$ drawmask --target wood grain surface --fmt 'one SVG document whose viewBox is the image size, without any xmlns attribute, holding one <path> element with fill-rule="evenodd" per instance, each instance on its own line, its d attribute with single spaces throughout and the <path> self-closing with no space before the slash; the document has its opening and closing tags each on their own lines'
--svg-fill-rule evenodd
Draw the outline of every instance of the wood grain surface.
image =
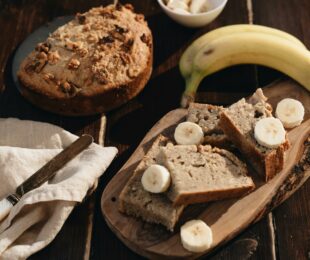
<svg viewBox="0 0 310 260">
<path fill-rule="evenodd" d="M 182 52 L 191 41 L 205 32 L 223 25 L 249 22 L 253 19 L 254 23 L 272 26 L 292 33 L 303 41 L 310 48 L 310 36 L 308 29 L 310 22 L 309 9 L 310 2 L 306 0 L 258 0 L 229 0 L 222 14 L 212 24 L 200 29 L 187 29 L 175 23 L 163 14 L 155 0 L 121 0 L 122 3 L 129 2 L 135 5 L 137 12 L 145 13 L 154 37 L 154 74 L 143 92 L 134 100 L 107 115 L 107 128 L 105 141 L 103 139 L 105 122 L 105 117 L 98 116 L 79 118 L 62 117 L 42 111 L 31 105 L 20 96 L 13 83 L 11 76 L 11 64 L 15 49 L 32 31 L 56 17 L 85 11 L 91 7 L 111 3 L 111 0 L 0 0 L 0 22 L 1 26 L 0 49 L 0 117 L 15 117 L 49 122 L 63 127 L 76 134 L 88 133 L 94 136 L 96 142 L 118 146 L 119 155 L 102 178 L 95 193 L 75 209 L 56 238 L 48 247 L 34 255 L 30 259 L 138 259 L 139 257 L 121 243 L 107 226 L 100 212 L 100 200 L 102 192 L 110 179 L 124 164 L 153 124 L 169 111 L 178 107 L 184 84 L 177 67 L 178 60 Z M 310 251 L 310 203 L 308 196 L 310 189 L 309 181 L 287 201 L 262 220 L 248 229 L 209 257 L 212 259 L 309 259 Z M 200 89 L 203 94 L 199 96 L 199 100 L 211 103 L 227 105 L 250 93 L 259 86 L 265 86 L 283 75 L 270 69 L 253 66 L 238 66 L 217 73 L 204 80 Z"/>
<path fill-rule="evenodd" d="M 286 160 L 282 171 L 270 181 L 266 183 L 256 176 L 254 171 L 250 168 L 250 175 L 254 177 L 256 187 L 254 191 L 242 198 L 219 201 L 202 205 L 192 205 L 186 209 L 180 220 L 180 224 L 189 219 L 202 219 L 210 226 L 213 232 L 213 244 L 207 254 L 217 247 L 227 242 L 251 224 L 259 220 L 291 195 L 307 180 L 310 175 L 310 97 L 305 89 L 290 81 L 281 81 L 264 88 L 264 93 L 273 107 L 284 98 L 294 98 L 299 100 L 306 106 L 304 124 L 289 131 L 288 136 L 291 146 L 286 153 Z M 109 183 L 102 194 L 101 206 L 103 214 L 111 230 L 130 248 L 141 255 L 154 259 L 196 258 L 204 254 L 194 254 L 189 252 L 182 247 L 179 234 L 179 225 L 173 234 L 158 225 L 152 225 L 120 213 L 118 209 L 118 199 L 121 192 L 136 167 L 159 134 L 165 135 L 166 131 L 171 132 L 179 122 L 185 120 L 187 109 L 176 109 L 165 115 L 147 134 L 131 157 Z"/>
</svg>

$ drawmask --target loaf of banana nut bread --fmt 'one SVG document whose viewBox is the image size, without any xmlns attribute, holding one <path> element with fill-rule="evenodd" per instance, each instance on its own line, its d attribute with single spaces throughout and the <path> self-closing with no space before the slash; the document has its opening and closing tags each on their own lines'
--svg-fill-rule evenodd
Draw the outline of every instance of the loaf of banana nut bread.
<svg viewBox="0 0 310 260">
<path fill-rule="evenodd" d="M 204 133 L 204 139 L 203 143 L 218 147 L 225 148 L 231 147 L 231 144 L 229 140 L 218 125 L 220 117 L 220 113 L 225 109 L 221 106 L 217 106 L 208 104 L 190 103 L 188 110 L 187 121 L 189 121 L 198 124 L 202 129 Z"/>
<path fill-rule="evenodd" d="M 171 177 L 171 185 L 168 191 L 167 195 L 174 205 L 184 205 L 207 202 L 221 199 L 238 197 L 243 195 L 252 190 L 255 186 L 251 178 L 247 174 L 247 169 L 246 165 L 230 152 L 223 149 L 213 148 L 209 145 L 204 146 L 188 145 L 177 145 L 169 144 L 162 148 L 157 160 L 169 170 Z"/>
<path fill-rule="evenodd" d="M 263 176 L 266 182 L 272 178 L 283 168 L 285 151 L 289 148 L 289 143 L 287 139 L 283 144 L 276 148 L 268 148 L 259 144 L 254 137 L 254 129 L 257 122 L 264 118 L 272 116 L 272 108 L 270 104 L 266 102 L 267 100 L 261 89 L 258 89 L 249 100 L 242 99 L 225 110 L 221 113 L 219 125 L 223 131 L 230 140 L 240 151 L 251 164 L 259 174 Z"/>
<path fill-rule="evenodd" d="M 77 14 L 75 18 L 55 31 L 43 42 L 37 45 L 36 49 L 27 56 L 20 66 L 18 76 L 21 83 L 21 92 L 28 100 L 46 110 L 66 115 L 86 115 L 104 112 L 112 109 L 124 103 L 135 96 L 142 90 L 149 78 L 152 70 L 152 36 L 143 15 L 134 13 L 132 5 L 127 4 L 123 6 L 119 4 L 93 8 L 84 14 Z"/>
<path fill-rule="evenodd" d="M 180 216 L 183 210 L 184 206 L 173 206 L 172 202 L 167 198 L 166 194 L 156 194 L 148 192 L 142 187 L 141 179 L 144 172 L 150 165 L 158 163 L 156 158 L 159 152 L 161 146 L 165 146 L 168 142 L 167 138 L 163 136 L 159 136 L 155 141 L 150 149 L 137 167 L 133 173 L 131 178 L 123 189 L 119 197 L 119 207 L 120 211 L 129 215 L 141 218 L 142 219 L 147 222 L 161 224 L 167 227 L 168 230 L 172 231 Z"/>
</svg>

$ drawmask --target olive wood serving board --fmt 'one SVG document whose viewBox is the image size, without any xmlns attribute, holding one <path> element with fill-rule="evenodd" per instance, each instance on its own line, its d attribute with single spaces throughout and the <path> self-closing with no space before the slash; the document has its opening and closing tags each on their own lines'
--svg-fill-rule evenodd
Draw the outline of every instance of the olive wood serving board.
<svg viewBox="0 0 310 260">
<path fill-rule="evenodd" d="M 186 109 L 176 109 L 167 114 L 149 131 L 129 160 L 113 178 L 103 192 L 101 203 L 103 215 L 108 225 L 121 241 L 134 251 L 142 256 L 161 259 L 166 258 L 196 258 L 208 253 L 233 238 L 251 224 L 256 222 L 289 197 L 307 180 L 310 175 L 310 93 L 293 81 L 280 81 L 263 89 L 274 109 L 279 101 L 284 98 L 289 97 L 300 100 L 305 108 L 305 119 L 302 125 L 289 131 L 288 137 L 292 147 L 287 151 L 284 169 L 273 179 L 265 184 L 250 168 L 249 173 L 255 178 L 256 190 L 241 198 L 219 201 L 206 204 L 192 205 L 186 208 L 173 234 L 169 232 L 159 225 L 149 224 L 137 219 L 124 215 L 118 211 L 118 196 L 137 165 L 150 147 L 153 141 L 159 134 L 173 130 L 176 124 L 185 119 Z M 179 234 L 179 226 L 187 220 L 197 218 L 205 221 L 211 228 L 213 232 L 213 241 L 212 248 L 202 254 L 190 253 L 182 247 Z"/>
</svg>

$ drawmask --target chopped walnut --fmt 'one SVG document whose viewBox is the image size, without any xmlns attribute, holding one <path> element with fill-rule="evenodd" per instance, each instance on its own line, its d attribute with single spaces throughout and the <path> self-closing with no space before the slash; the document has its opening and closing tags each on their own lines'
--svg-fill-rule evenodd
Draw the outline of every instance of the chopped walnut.
<svg viewBox="0 0 310 260">
<path fill-rule="evenodd" d="M 122 9 L 122 5 L 118 2 L 115 7 L 116 10 L 121 11 Z"/>
<path fill-rule="evenodd" d="M 59 61 L 60 57 L 59 53 L 57 52 L 59 51 L 52 51 L 54 52 L 49 52 L 48 55 L 48 60 L 49 64 L 54 65 Z"/>
<path fill-rule="evenodd" d="M 112 13 L 110 13 L 106 11 L 102 11 L 101 14 L 103 18 L 112 19 L 116 19 L 117 17 Z"/>
<path fill-rule="evenodd" d="M 89 24 L 85 24 L 83 27 L 82 31 L 85 32 L 87 32 L 91 30 L 91 26 Z"/>
<path fill-rule="evenodd" d="M 135 20 L 139 22 L 144 21 L 145 18 L 143 14 L 138 14 L 135 16 Z"/>
<path fill-rule="evenodd" d="M 105 36 L 99 39 L 99 44 L 103 44 L 112 43 L 114 42 L 114 38 L 112 36 L 108 35 L 109 36 Z"/>
<path fill-rule="evenodd" d="M 129 69 L 128 67 L 127 73 L 128 77 L 132 78 L 136 78 L 134 77 L 138 76 L 139 72 L 138 68 L 134 66 L 129 66 Z"/>
<path fill-rule="evenodd" d="M 84 57 L 88 54 L 88 50 L 85 48 L 81 48 L 76 51 L 79 56 Z"/>
<path fill-rule="evenodd" d="M 79 24 L 85 24 L 86 22 L 86 16 L 79 13 L 76 14 L 77 21 L 78 19 Z"/>
<path fill-rule="evenodd" d="M 126 29 L 116 24 L 114 25 L 115 27 L 115 31 L 121 34 L 127 33 L 128 31 L 128 29 Z"/>
<path fill-rule="evenodd" d="M 78 67 L 80 66 L 80 61 L 76 59 L 73 58 L 73 60 L 72 58 L 68 64 L 68 68 L 71 70 L 75 70 L 79 68 Z"/>
<path fill-rule="evenodd" d="M 128 4 L 128 3 L 124 5 L 125 8 L 129 10 L 134 11 L 134 8 L 132 4 Z"/>
<path fill-rule="evenodd" d="M 124 43 L 120 46 L 122 50 L 126 52 L 130 52 L 132 48 L 134 43 L 134 39 L 129 39 L 128 41 Z"/>
<path fill-rule="evenodd" d="M 78 49 L 81 48 L 82 44 L 81 42 L 72 42 L 71 40 L 67 40 L 64 46 L 66 49 L 73 51 Z"/>
<path fill-rule="evenodd" d="M 71 82 L 66 81 L 61 83 L 60 82 L 59 88 L 61 91 L 69 96 L 71 96 L 71 97 L 76 95 L 80 90 L 80 88 L 76 85 Z"/>
<path fill-rule="evenodd" d="M 91 29 L 96 30 L 100 30 L 104 27 L 103 26 L 102 24 L 97 22 L 98 23 L 94 23 L 91 25 Z"/>
<path fill-rule="evenodd" d="M 33 60 L 27 64 L 25 66 L 25 71 L 29 74 L 34 73 L 32 72 L 36 72 L 38 73 L 43 69 L 47 62 L 47 61 L 43 59 L 39 60 L 37 59 L 35 59 Z"/>
<path fill-rule="evenodd" d="M 94 61 L 95 62 L 100 60 L 100 58 L 101 60 L 103 56 L 102 53 L 101 53 L 97 50 L 96 50 L 93 55 L 92 57 L 92 61 Z"/>
<path fill-rule="evenodd" d="M 97 63 L 93 64 L 95 65 L 92 65 L 91 69 L 94 76 L 94 80 L 95 80 L 102 84 L 106 84 L 108 82 L 107 78 L 107 74 L 108 74 L 106 70 L 101 68 L 101 69 L 99 68 Z"/>
<path fill-rule="evenodd" d="M 42 60 L 47 60 L 47 54 L 44 52 L 39 52 L 36 56 L 37 59 Z"/>
<path fill-rule="evenodd" d="M 55 76 L 53 74 L 49 73 L 43 73 L 43 79 L 47 81 L 54 80 L 55 78 Z"/>
<path fill-rule="evenodd" d="M 118 32 L 114 30 L 112 31 L 110 31 L 110 33 L 111 37 L 112 37 L 118 40 L 123 42 L 124 40 L 125 42 L 126 36 L 121 33 Z"/>
<path fill-rule="evenodd" d="M 48 53 L 49 49 L 50 51 L 51 45 L 51 44 L 47 42 L 42 42 L 44 43 L 40 43 L 36 46 L 35 50 L 40 51 L 38 52 L 43 52 Z"/>
<path fill-rule="evenodd" d="M 87 40 L 89 43 L 93 43 L 98 42 L 98 36 L 95 34 L 92 33 L 88 35 Z"/>
<path fill-rule="evenodd" d="M 121 53 L 120 54 L 120 58 L 122 62 L 123 65 L 125 65 L 129 64 L 131 60 L 130 59 L 130 55 L 126 54 L 128 53 L 123 52 Z"/>
</svg>

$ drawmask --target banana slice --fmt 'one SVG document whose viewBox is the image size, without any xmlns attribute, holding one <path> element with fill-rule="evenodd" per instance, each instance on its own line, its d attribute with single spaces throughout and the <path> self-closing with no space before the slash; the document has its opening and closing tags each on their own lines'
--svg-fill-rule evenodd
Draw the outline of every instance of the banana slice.
<svg viewBox="0 0 310 260">
<path fill-rule="evenodd" d="M 210 248 L 211 244 L 212 244 L 213 240 L 212 230 L 210 228 L 206 223 L 201 220 L 191 220 L 182 225 L 181 228 L 180 234 L 183 247 L 189 251 L 194 252 L 201 252 L 205 251 Z"/>
<path fill-rule="evenodd" d="M 205 12 L 209 9 L 208 2 L 205 0 L 192 0 L 190 6 L 190 11 L 192 14 L 196 14 Z"/>
<path fill-rule="evenodd" d="M 273 117 L 269 117 L 260 120 L 256 123 L 254 131 L 254 136 L 258 143 L 268 148 L 276 148 L 286 141 L 285 140 L 286 133 L 284 128 L 283 125 L 279 119 Z"/>
<path fill-rule="evenodd" d="M 194 123 L 190 122 L 183 122 L 178 125 L 175 130 L 174 137 L 176 142 L 181 145 L 194 145 L 200 144 L 203 139 L 204 135 L 202 128 L 198 125 Z"/>
<path fill-rule="evenodd" d="M 283 124 L 285 128 L 292 128 L 297 126 L 300 125 L 304 118 L 304 112 L 305 114 L 304 108 L 301 102 L 297 100 L 289 98 L 288 98 L 281 100 L 278 104 L 276 110 L 276 117 L 280 119 L 280 120 Z"/>
<path fill-rule="evenodd" d="M 143 174 L 143 175 L 141 179 L 142 185 L 145 190 L 152 193 L 160 193 L 164 192 L 169 188 L 171 180 L 169 171 L 164 167 L 160 165 L 154 164 L 147 168 Z"/>
<path fill-rule="evenodd" d="M 173 10 L 180 9 L 187 11 L 189 10 L 189 6 L 188 5 L 189 1 L 185 0 L 169 0 L 167 6 L 169 8 Z"/>
<path fill-rule="evenodd" d="M 180 8 L 178 8 L 174 9 L 175 12 L 180 14 L 187 15 L 192 14 L 188 11 Z"/>
</svg>

